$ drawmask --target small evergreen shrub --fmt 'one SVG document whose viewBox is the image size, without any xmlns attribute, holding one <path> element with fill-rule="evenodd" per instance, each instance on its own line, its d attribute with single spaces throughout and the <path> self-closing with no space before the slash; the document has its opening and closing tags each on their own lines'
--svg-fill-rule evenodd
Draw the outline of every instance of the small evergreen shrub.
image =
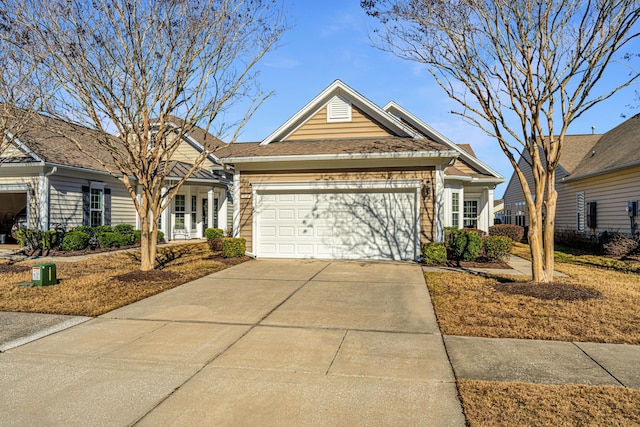
<svg viewBox="0 0 640 427">
<path fill-rule="evenodd" d="M 485 238 L 483 243 L 484 247 L 485 255 L 489 261 L 505 261 L 509 258 L 513 244 L 513 242 L 511 238 L 507 236 L 490 236 Z"/>
<path fill-rule="evenodd" d="M 222 229 L 216 228 L 208 228 L 206 229 L 205 230 L 205 236 L 207 241 L 210 241 L 216 238 L 220 238 L 224 237 L 224 233 Z"/>
<path fill-rule="evenodd" d="M 475 231 L 458 230 L 452 233 L 453 236 L 450 249 L 454 258 L 457 260 L 469 261 L 474 260 L 479 256 L 482 246 L 482 239 Z"/>
<path fill-rule="evenodd" d="M 140 244 L 141 240 L 141 230 L 133 230 L 132 235 L 132 243 Z M 158 230 L 157 238 L 157 242 L 162 242 L 164 239 L 164 234 L 162 231 Z"/>
<path fill-rule="evenodd" d="M 471 232 L 477 234 L 481 239 L 487 236 L 487 234 L 485 231 L 475 228 L 463 228 L 462 230 L 469 232 Z"/>
<path fill-rule="evenodd" d="M 521 242 L 524 236 L 524 228 L 520 226 L 513 224 L 500 224 L 489 227 L 489 236 L 506 236 L 510 238 L 514 242 Z"/>
<path fill-rule="evenodd" d="M 93 233 L 97 236 L 101 234 L 106 233 L 113 232 L 113 230 L 111 226 L 109 225 L 103 225 L 101 226 L 97 226 L 92 228 Z"/>
<path fill-rule="evenodd" d="M 42 232 L 38 229 L 23 228 L 16 231 L 15 233 L 15 237 L 17 241 L 20 246 L 24 246 L 29 249 L 34 251 L 40 248 L 42 244 Z"/>
<path fill-rule="evenodd" d="M 157 235 L 157 242 L 163 242 L 164 240 L 164 233 L 162 231 L 158 230 Z"/>
<path fill-rule="evenodd" d="M 94 231 L 93 227 L 89 226 L 78 226 L 73 229 L 73 231 L 79 232 L 83 232 L 91 236 L 95 234 Z"/>
<path fill-rule="evenodd" d="M 50 250 L 58 245 L 58 234 L 57 230 L 49 230 L 42 233 L 42 249 L 46 251 Z"/>
<path fill-rule="evenodd" d="M 430 265 L 437 264 L 445 264 L 447 261 L 447 251 L 446 246 L 444 242 L 431 242 L 423 245 L 422 249 L 423 257 L 425 263 Z"/>
<path fill-rule="evenodd" d="M 222 241 L 222 256 L 226 258 L 237 257 L 241 257 L 245 255 L 246 249 L 246 240 L 243 238 L 224 238 Z"/>
<path fill-rule="evenodd" d="M 119 224 L 113 227 L 113 232 L 114 232 L 121 235 L 127 235 L 132 236 L 134 231 L 134 229 L 133 225 L 127 224 Z"/>
<path fill-rule="evenodd" d="M 65 234 L 60 248 L 64 251 L 80 250 L 84 249 L 89 246 L 89 242 L 90 236 L 86 232 L 80 231 L 73 231 Z"/>
<path fill-rule="evenodd" d="M 131 237 L 130 235 L 115 233 L 117 232 L 106 232 L 98 235 L 98 239 L 101 247 L 106 248 L 126 246 L 131 244 Z"/>
</svg>

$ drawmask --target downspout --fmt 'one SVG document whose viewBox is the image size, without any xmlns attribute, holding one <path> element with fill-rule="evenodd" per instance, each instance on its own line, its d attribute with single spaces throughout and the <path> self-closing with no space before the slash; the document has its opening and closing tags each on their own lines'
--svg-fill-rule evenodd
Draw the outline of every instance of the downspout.
<svg viewBox="0 0 640 427">
<path fill-rule="evenodd" d="M 50 192 L 49 177 L 57 172 L 57 166 L 55 166 L 47 173 L 41 174 L 40 185 L 39 210 L 39 227 L 41 231 L 48 231 L 50 224 Z"/>
</svg>

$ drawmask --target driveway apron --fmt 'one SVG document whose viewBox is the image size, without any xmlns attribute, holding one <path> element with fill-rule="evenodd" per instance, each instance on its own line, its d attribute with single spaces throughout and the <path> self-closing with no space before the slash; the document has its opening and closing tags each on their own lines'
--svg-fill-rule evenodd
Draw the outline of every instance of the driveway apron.
<svg viewBox="0 0 640 427">
<path fill-rule="evenodd" d="M 0 397 L 0 425 L 268 425 L 465 425 L 453 375 L 440 335 L 420 267 L 410 263 L 300 260 L 254 260 L 197 280 L 117 310 L 67 330 L 0 354 L 0 387 L 11 392 Z"/>
</svg>

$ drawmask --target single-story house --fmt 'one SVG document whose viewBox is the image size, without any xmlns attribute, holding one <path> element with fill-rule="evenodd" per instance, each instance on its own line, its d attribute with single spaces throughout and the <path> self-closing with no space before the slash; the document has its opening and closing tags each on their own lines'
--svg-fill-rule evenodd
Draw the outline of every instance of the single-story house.
<svg viewBox="0 0 640 427">
<path fill-rule="evenodd" d="M 640 115 L 635 115 L 604 134 L 567 135 L 556 174 L 556 187 L 558 194 L 556 225 L 556 230 L 573 230 L 581 233 L 596 234 L 603 231 L 630 233 L 639 231 L 636 225 L 640 195 Z M 517 177 L 513 174 L 504 193 L 505 209 L 504 222 L 528 226 L 528 218 L 522 190 Z M 520 159 L 519 164 L 525 173 L 530 184 L 533 184 L 531 171 L 524 159 Z"/>
<path fill-rule="evenodd" d="M 74 139 L 94 154 L 104 152 L 97 142 L 99 132 L 42 115 L 36 115 L 0 154 L 0 234 L 9 234 L 12 225 L 19 215 L 26 215 L 26 226 L 46 230 L 60 225 L 65 229 L 82 225 L 113 225 L 125 223 L 139 227 L 139 220 L 131 199 L 123 184 L 104 170 L 100 162 L 79 150 Z M 189 179 L 160 220 L 160 228 L 168 239 L 198 237 L 204 237 L 204 229 L 210 226 L 228 230 L 231 220 L 226 218 L 231 212 L 228 189 L 229 177 L 221 168 L 216 157 L 211 155 L 197 172 Z M 172 161 L 169 179 L 184 176 L 186 169 L 201 150 L 198 139 L 203 137 L 201 129 L 195 129 L 185 137 Z M 107 164 L 112 164 L 111 156 L 105 153 L 100 159 Z M 60 135 L 72 135 L 71 139 Z"/>
<path fill-rule="evenodd" d="M 338 79 L 261 142 L 230 144 L 216 153 L 227 169 L 233 170 L 234 236 L 246 239 L 248 252 L 258 257 L 333 258 L 414 260 L 420 256 L 421 243 L 443 240 L 445 226 L 487 229 L 493 223 L 493 190 L 504 178 L 477 159 L 470 146 L 457 145 L 393 102 L 380 108 Z"/>
</svg>

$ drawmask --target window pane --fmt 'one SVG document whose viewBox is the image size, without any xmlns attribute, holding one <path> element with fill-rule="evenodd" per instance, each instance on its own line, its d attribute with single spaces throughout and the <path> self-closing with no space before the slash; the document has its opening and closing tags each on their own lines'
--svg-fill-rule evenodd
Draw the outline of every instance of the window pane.
<svg viewBox="0 0 640 427">
<path fill-rule="evenodd" d="M 477 201 L 464 201 L 464 209 L 463 213 L 464 217 L 464 228 L 477 228 L 477 222 L 478 210 Z"/>
<path fill-rule="evenodd" d="M 175 216 L 175 228 L 178 229 L 184 229 L 185 227 L 185 214 L 183 213 L 176 213 Z"/>
<path fill-rule="evenodd" d="M 175 211 L 178 212 L 184 212 L 185 210 L 185 195 L 176 195 L 174 201 Z"/>
<path fill-rule="evenodd" d="M 91 211 L 90 216 L 90 227 L 94 227 L 102 225 L 102 212 L 100 211 Z"/>
</svg>

